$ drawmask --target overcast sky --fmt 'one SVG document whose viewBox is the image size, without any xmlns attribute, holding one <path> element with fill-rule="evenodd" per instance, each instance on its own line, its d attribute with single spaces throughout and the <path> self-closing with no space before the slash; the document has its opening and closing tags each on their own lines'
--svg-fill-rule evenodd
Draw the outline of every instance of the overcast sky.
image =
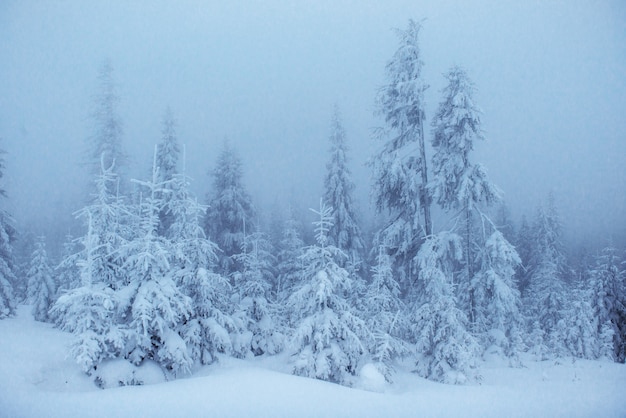
<svg viewBox="0 0 626 418">
<path fill-rule="evenodd" d="M 8 151 L 6 176 L 10 207 L 18 221 L 45 232 L 48 224 L 70 217 L 79 204 L 85 177 L 79 162 L 90 132 L 89 113 L 98 69 L 104 59 L 111 59 L 121 101 L 120 114 L 124 124 L 124 146 L 134 160 L 136 176 L 146 172 L 154 143 L 159 140 L 161 115 L 169 104 L 177 117 L 180 142 L 186 144 L 188 173 L 195 179 L 194 189 L 202 198 L 209 189 L 208 173 L 226 136 L 241 153 L 247 186 L 261 207 L 296 196 L 306 208 L 318 204 L 327 157 L 330 116 L 336 102 L 342 111 L 349 143 L 352 169 L 363 211 L 367 210 L 371 175 L 364 164 L 377 147 L 370 132 L 382 122 L 373 115 L 375 91 L 384 81 L 384 66 L 398 45 L 392 28 L 406 28 L 408 19 L 425 20 L 421 36 L 425 78 L 430 87 L 427 94 L 427 119 L 431 121 L 444 84 L 442 73 L 455 64 L 464 66 L 476 84 L 487 141 L 479 145 L 473 159 L 487 166 L 491 179 L 502 189 L 515 218 L 528 214 L 553 190 L 569 235 L 580 241 L 594 233 L 626 235 L 626 3 L 622 1 L 339 1 L 64 1 L 1 0 L 0 7 L 0 145 Z"/>
</svg>

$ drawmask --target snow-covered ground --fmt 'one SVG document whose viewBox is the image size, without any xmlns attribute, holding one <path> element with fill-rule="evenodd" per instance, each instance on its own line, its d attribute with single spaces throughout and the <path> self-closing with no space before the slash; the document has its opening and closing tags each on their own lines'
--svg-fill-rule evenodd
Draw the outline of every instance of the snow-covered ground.
<svg viewBox="0 0 626 418">
<path fill-rule="evenodd" d="M 70 335 L 56 330 L 50 325 L 33 321 L 29 307 L 21 306 L 16 317 L 0 321 L 0 417 L 240 417 L 244 416 L 293 417 L 378 417 L 626 417 L 626 366 L 607 362 L 565 359 L 558 362 L 525 362 L 525 368 L 511 369 L 492 362 L 482 365 L 482 383 L 462 386 L 443 385 L 425 380 L 409 372 L 397 372 L 393 386 L 378 382 L 377 375 L 367 368 L 355 385 L 362 389 L 354 389 L 320 381 L 289 375 L 284 359 L 279 357 L 249 360 L 222 359 L 218 364 L 200 369 L 191 377 L 166 382 L 101 390 L 92 382 L 66 354 Z M 145 380 L 163 380 L 151 369 L 141 371 Z"/>
</svg>

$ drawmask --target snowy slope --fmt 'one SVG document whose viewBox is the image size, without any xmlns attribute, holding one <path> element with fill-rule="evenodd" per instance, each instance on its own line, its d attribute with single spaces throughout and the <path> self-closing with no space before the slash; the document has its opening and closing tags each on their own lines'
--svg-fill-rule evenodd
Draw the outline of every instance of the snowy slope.
<svg viewBox="0 0 626 418">
<path fill-rule="evenodd" d="M 350 388 L 286 374 L 279 358 L 244 361 L 225 358 L 219 364 L 201 369 L 192 377 L 157 384 L 101 390 L 65 355 L 70 336 L 44 324 L 33 321 L 29 307 L 21 306 L 16 317 L 0 321 L 0 417 L 173 417 L 192 416 L 239 417 L 243 416 L 292 417 L 352 416 L 359 417 L 472 417 L 626 417 L 626 369 L 624 365 L 604 362 L 563 360 L 560 365 L 553 362 L 526 362 L 527 368 L 512 369 L 491 364 L 483 365 L 481 385 L 451 386 L 427 381 L 407 372 L 398 372 L 393 385 L 381 387 L 382 393 Z M 357 383 L 362 386 L 376 386 L 375 376 Z"/>
</svg>

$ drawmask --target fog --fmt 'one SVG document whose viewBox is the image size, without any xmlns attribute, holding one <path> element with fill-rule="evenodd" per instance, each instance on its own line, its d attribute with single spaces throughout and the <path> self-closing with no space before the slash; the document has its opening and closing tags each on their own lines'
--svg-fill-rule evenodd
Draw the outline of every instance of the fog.
<svg viewBox="0 0 626 418">
<path fill-rule="evenodd" d="M 242 156 L 246 184 L 261 210 L 293 199 L 305 208 L 318 204 L 326 164 L 331 113 L 335 102 L 341 110 L 347 134 L 354 182 L 365 219 L 369 219 L 370 174 L 365 162 L 377 149 L 371 130 L 383 122 L 374 115 L 375 90 L 384 83 L 384 65 L 398 46 L 393 28 L 405 28 L 409 18 L 424 20 L 421 35 L 425 80 L 430 86 L 426 96 L 428 122 L 439 103 L 444 71 L 456 63 L 465 67 L 477 86 L 486 140 L 478 146 L 473 158 L 487 166 L 491 178 L 501 189 L 515 219 L 533 215 L 535 207 L 553 190 L 570 241 L 604 245 L 610 237 L 621 241 L 626 233 L 626 4 L 620 0 L 599 2 L 585 1 L 524 2 L 494 1 L 328 1 L 304 2 L 278 1 L 216 1 L 50 2 L 7 0 L 0 2 L 0 147 L 5 149 L 7 202 L 21 229 L 54 235 L 72 219 L 72 213 L 81 207 L 87 181 L 81 161 L 91 129 L 89 117 L 98 69 L 105 58 L 111 61 L 121 100 L 119 112 L 124 124 L 124 149 L 132 157 L 131 175 L 146 177 L 154 144 L 160 139 L 161 117 L 168 104 L 177 118 L 179 141 L 187 146 L 187 173 L 194 178 L 193 189 L 202 199 L 211 186 L 208 174 L 226 137 Z"/>
</svg>

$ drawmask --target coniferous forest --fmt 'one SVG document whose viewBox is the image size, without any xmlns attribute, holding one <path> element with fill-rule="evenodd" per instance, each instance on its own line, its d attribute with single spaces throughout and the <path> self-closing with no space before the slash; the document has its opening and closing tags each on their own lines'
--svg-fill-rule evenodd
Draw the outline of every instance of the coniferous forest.
<svg viewBox="0 0 626 418">
<path fill-rule="evenodd" d="M 21 231 L 5 208 L 0 213 L 0 318 L 13 317 L 19 304 L 31 305 L 34 318 L 73 335 L 67 354 L 97 383 L 97 368 L 114 358 L 134 365 L 157 364 L 169 379 L 191 375 L 199 366 L 213 364 L 225 356 L 244 359 L 284 353 L 293 374 L 350 386 L 363 365 L 370 364 L 391 383 L 398 363 L 410 362 L 417 375 L 438 382 L 457 384 L 478 382 L 484 358 L 500 358 L 513 368 L 525 367 L 523 359 L 605 359 L 624 364 L 626 357 L 626 250 L 609 244 L 572 254 L 565 239 L 559 200 L 550 193 L 538 207 L 518 222 L 511 219 L 502 192 L 474 152 L 487 136 L 482 121 L 489 118 L 477 102 L 477 86 L 463 66 L 453 66 L 443 74 L 444 86 L 437 103 L 426 103 L 425 92 L 432 80 L 425 80 L 420 39 L 423 24 L 412 20 L 397 33 L 395 50 L 390 52 L 378 90 L 372 94 L 373 109 L 379 124 L 373 131 L 376 149 L 367 162 L 372 207 L 377 215 L 367 220 L 356 201 L 351 155 L 340 106 L 328 114 L 327 156 L 319 204 L 309 210 L 291 202 L 279 213 L 264 213 L 246 186 L 245 167 L 236 143 L 227 139 L 206 166 L 207 178 L 191 180 L 185 170 L 187 149 L 173 108 L 164 109 L 160 137 L 144 154 L 152 169 L 136 179 L 129 175 L 133 163 L 127 158 L 114 61 L 105 61 L 94 76 L 90 134 L 83 163 L 89 167 L 89 187 L 83 203 L 72 215 L 79 226 L 63 242 Z M 206 185 L 207 195 L 195 195 L 192 181 Z M 0 162 L 0 178 L 12 156 L 4 153 Z M 140 384 L 131 374 L 120 385 Z M 4 203 L 12 197 L 0 189 Z M 428 105 L 434 117 L 426 118 Z"/>
</svg>

